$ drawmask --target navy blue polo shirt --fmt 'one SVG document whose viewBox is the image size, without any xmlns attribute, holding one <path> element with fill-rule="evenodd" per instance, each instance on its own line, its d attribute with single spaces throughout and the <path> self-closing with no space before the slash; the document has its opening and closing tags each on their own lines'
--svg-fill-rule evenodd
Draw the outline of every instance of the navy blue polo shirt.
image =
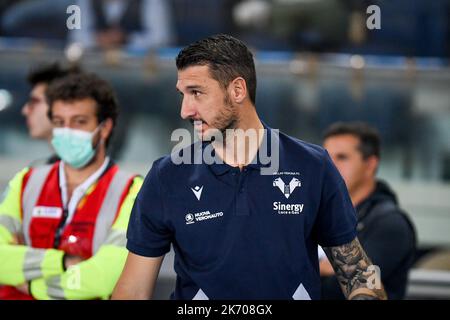
<svg viewBox="0 0 450 320">
<path fill-rule="evenodd" d="M 356 215 L 343 180 L 324 149 L 279 133 L 279 169 L 268 175 L 261 175 L 261 170 L 266 166 L 260 160 L 241 169 L 224 164 L 176 164 L 167 156 L 155 161 L 137 197 L 132 211 L 127 234 L 127 247 L 130 252 L 147 257 L 158 257 L 168 252 L 172 243 L 175 254 L 174 268 L 177 275 L 176 287 L 171 299 L 320 299 L 320 281 L 317 252 L 317 246 L 330 247 L 348 243 L 356 237 Z M 267 128 L 264 144 L 273 131 Z"/>
</svg>

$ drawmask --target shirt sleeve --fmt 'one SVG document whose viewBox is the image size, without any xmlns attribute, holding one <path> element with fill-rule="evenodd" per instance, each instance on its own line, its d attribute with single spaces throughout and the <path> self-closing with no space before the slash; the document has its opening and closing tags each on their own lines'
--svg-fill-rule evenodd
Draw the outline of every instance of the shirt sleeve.
<svg viewBox="0 0 450 320">
<path fill-rule="evenodd" d="M 138 255 L 149 257 L 158 257 L 163 255 L 169 251 L 172 238 L 172 233 L 168 225 L 167 219 L 165 215 L 163 201 L 163 195 L 161 188 L 158 170 L 159 160 L 153 164 L 152 168 L 146 177 L 143 185 L 137 197 L 133 207 L 127 232 L 127 250 Z"/>
<path fill-rule="evenodd" d="M 9 182 L 7 187 L 0 197 L 0 244 L 6 244 L 12 242 L 14 236 L 18 236 L 22 231 L 21 204 L 21 192 L 24 176 L 29 172 L 29 168 L 25 168 L 14 176 L 14 178 Z"/>
<path fill-rule="evenodd" d="M 27 281 L 38 278 L 63 273 L 62 263 L 63 251 L 54 249 L 38 249 L 23 245 L 22 240 L 23 236 L 21 212 L 21 193 L 24 177 L 29 173 L 30 169 L 26 168 L 21 171 L 10 181 L 7 189 L 2 197 L 0 205 L 0 285 L 19 285 Z"/>
<path fill-rule="evenodd" d="M 321 201 L 316 222 L 316 232 L 318 243 L 323 247 L 329 247 L 342 245 L 351 241 L 356 237 L 356 213 L 348 193 L 345 183 L 333 163 L 326 151 L 324 162 L 324 170 L 322 186 Z"/>
</svg>

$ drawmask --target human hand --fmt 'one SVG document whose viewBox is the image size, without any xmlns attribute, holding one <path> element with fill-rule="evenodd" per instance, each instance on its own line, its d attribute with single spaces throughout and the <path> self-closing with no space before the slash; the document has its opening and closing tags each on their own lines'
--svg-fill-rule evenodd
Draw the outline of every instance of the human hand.
<svg viewBox="0 0 450 320">
<path fill-rule="evenodd" d="M 28 282 L 26 282 L 18 286 L 16 286 L 16 289 L 22 293 L 25 294 L 29 295 L 29 286 Z"/>
<path fill-rule="evenodd" d="M 11 245 L 21 245 L 25 244 L 25 243 L 24 239 L 23 234 L 14 234 L 13 233 L 12 238 L 9 243 Z"/>
<path fill-rule="evenodd" d="M 79 256 L 66 254 L 64 257 L 64 265 L 66 269 L 83 261 L 84 261 L 84 258 Z"/>
<path fill-rule="evenodd" d="M 17 245 L 19 244 L 19 240 L 17 235 L 13 234 L 12 237 L 12 238 L 9 243 L 11 245 Z"/>
</svg>

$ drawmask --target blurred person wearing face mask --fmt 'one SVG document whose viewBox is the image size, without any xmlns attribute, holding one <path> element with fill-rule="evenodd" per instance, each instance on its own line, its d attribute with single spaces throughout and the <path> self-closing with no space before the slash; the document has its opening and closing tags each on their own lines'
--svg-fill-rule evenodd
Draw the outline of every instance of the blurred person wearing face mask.
<svg viewBox="0 0 450 320">
<path fill-rule="evenodd" d="M 52 125 L 47 115 L 49 107 L 46 100 L 45 93 L 48 86 L 53 82 L 70 74 L 80 72 L 80 70 L 76 67 L 63 68 L 57 63 L 53 63 L 44 65 L 30 71 L 27 77 L 27 81 L 31 85 L 31 89 L 28 100 L 22 108 L 21 113 L 26 119 L 29 135 L 32 139 L 45 140 L 51 143 L 52 135 Z M 53 163 L 59 159 L 54 153 L 44 161 L 46 163 Z M 36 160 L 31 165 L 36 165 L 43 161 Z"/>
<path fill-rule="evenodd" d="M 328 152 L 344 180 L 353 204 L 356 210 L 358 219 L 357 232 L 362 245 L 372 260 L 373 264 L 380 268 L 382 282 L 385 287 L 388 299 L 403 299 L 405 295 L 408 272 L 413 262 L 416 248 L 415 231 L 412 223 L 406 214 L 400 209 L 396 195 L 386 182 L 377 179 L 376 174 L 380 159 L 380 138 L 377 130 L 362 122 L 353 122 L 349 123 L 335 123 L 325 131 L 323 145 Z M 336 277 L 332 268 L 326 257 L 319 254 L 320 260 L 320 270 L 322 278 L 322 294 L 324 299 L 343 299 Z"/>
<path fill-rule="evenodd" d="M 57 155 L 61 159 L 52 164 L 25 168 L 12 179 L 0 205 L 0 260 L 7 262 L 0 265 L 0 299 L 104 299 L 110 296 L 124 264 L 126 256 L 125 234 L 132 205 L 142 182 L 142 177 L 121 170 L 107 155 L 107 147 L 117 120 L 118 104 L 113 91 L 108 83 L 93 74 L 77 73 L 52 82 L 45 93 L 49 106 L 48 115 L 53 127 L 52 145 Z M 76 270 L 77 275 L 75 284 L 73 274 Z"/>
</svg>

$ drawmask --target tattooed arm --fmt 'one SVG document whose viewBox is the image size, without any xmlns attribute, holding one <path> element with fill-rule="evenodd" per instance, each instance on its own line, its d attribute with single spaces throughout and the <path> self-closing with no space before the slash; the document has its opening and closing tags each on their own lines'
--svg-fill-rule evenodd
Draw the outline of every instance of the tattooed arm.
<svg viewBox="0 0 450 320">
<path fill-rule="evenodd" d="M 377 268 L 374 269 L 370 260 L 367 256 L 357 238 L 348 243 L 340 246 L 323 248 L 335 271 L 337 279 L 347 300 L 383 300 L 388 299 L 380 280 L 376 282 L 374 286 L 372 281 L 374 277 L 380 277 L 380 274 L 375 274 Z M 377 283 L 380 285 L 377 289 Z"/>
</svg>

